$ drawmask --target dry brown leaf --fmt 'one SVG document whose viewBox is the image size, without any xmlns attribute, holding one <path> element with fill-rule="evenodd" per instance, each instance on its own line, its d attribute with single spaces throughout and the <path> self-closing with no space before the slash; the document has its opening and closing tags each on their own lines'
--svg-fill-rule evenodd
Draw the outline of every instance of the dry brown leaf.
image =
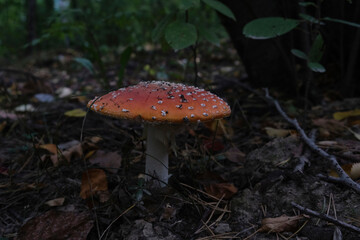
<svg viewBox="0 0 360 240">
<path fill-rule="evenodd" d="M 264 128 L 266 132 L 266 134 L 270 137 L 284 137 L 288 136 L 291 132 L 291 130 L 282 129 L 278 129 L 270 127 L 266 127 Z"/>
<path fill-rule="evenodd" d="M 230 161 L 236 163 L 243 163 L 245 159 L 246 154 L 241 151 L 236 147 L 235 146 L 226 151 L 225 154 L 226 158 Z"/>
<path fill-rule="evenodd" d="M 80 143 L 79 143 L 75 145 L 70 147 L 67 149 L 62 151 L 62 156 L 64 157 L 67 162 L 70 162 L 73 157 L 81 157 L 82 155 L 82 147 Z"/>
<path fill-rule="evenodd" d="M 210 184 L 205 186 L 204 188 L 207 193 L 219 199 L 223 197 L 223 199 L 230 199 L 233 195 L 237 193 L 238 189 L 231 183 L 213 183 L 215 184 Z"/>
<path fill-rule="evenodd" d="M 62 198 L 58 198 L 50 200 L 44 203 L 47 205 L 51 207 L 58 206 L 62 206 L 65 200 L 65 199 L 63 196 Z"/>
<path fill-rule="evenodd" d="M 360 163 L 350 163 L 352 164 L 347 164 L 341 165 L 342 169 L 346 172 L 351 179 L 355 180 L 359 178 L 360 178 Z M 339 175 L 333 170 L 331 170 L 329 174 L 330 176 L 335 177 L 339 177 Z"/>
<path fill-rule="evenodd" d="M 160 221 L 164 220 L 167 221 L 171 220 L 176 214 L 176 208 L 175 208 L 168 203 L 167 203 L 165 207 L 164 208 L 162 215 L 160 217 Z"/>
<path fill-rule="evenodd" d="M 114 152 L 107 152 L 100 150 L 99 150 L 91 157 L 90 158 L 90 163 L 94 164 L 98 164 L 100 167 L 105 168 L 109 171 L 113 173 L 116 173 L 120 167 L 121 165 L 122 158 L 121 157 L 118 153 Z"/>
<path fill-rule="evenodd" d="M 320 128 L 319 130 L 321 137 L 330 137 L 330 135 L 339 135 L 343 133 L 346 129 L 343 123 L 333 119 L 328 119 L 321 118 L 317 119 L 313 119 L 312 121 L 314 125 L 319 127 Z"/>
<path fill-rule="evenodd" d="M 7 122 L 6 121 L 2 121 L 0 124 L 0 133 L 4 130 L 7 124 Z"/>
<path fill-rule="evenodd" d="M 84 212 L 80 213 L 76 212 L 63 212 L 52 210 L 30 220 L 24 225 L 21 228 L 17 236 L 17 240 L 30 240 L 30 239 L 55 240 L 70 239 L 85 240 L 88 234 L 93 226 L 93 221 L 88 213 Z"/>
<path fill-rule="evenodd" d="M 274 232 L 278 233 L 283 232 L 293 232 L 297 230 L 298 222 L 300 220 L 304 218 L 304 216 L 303 215 L 293 216 L 282 215 L 282 216 L 274 218 L 264 218 L 262 221 L 262 225 L 259 230 L 261 232 Z"/>
<path fill-rule="evenodd" d="M 81 198 L 86 199 L 93 195 L 97 195 L 97 194 L 102 192 L 103 191 L 108 191 L 108 185 L 107 178 L 105 172 L 101 169 L 90 169 L 82 173 L 81 190 L 80 194 Z"/>
<path fill-rule="evenodd" d="M 39 145 L 36 147 L 43 149 L 45 149 L 51 153 L 51 155 L 45 155 L 41 157 L 41 160 L 44 161 L 47 159 L 51 160 L 54 166 L 58 166 L 61 161 L 61 160 L 65 160 L 70 163 L 72 157 L 81 157 L 82 155 L 82 146 L 79 141 L 75 140 L 60 144 L 57 146 L 54 144 L 45 144 Z"/>
</svg>

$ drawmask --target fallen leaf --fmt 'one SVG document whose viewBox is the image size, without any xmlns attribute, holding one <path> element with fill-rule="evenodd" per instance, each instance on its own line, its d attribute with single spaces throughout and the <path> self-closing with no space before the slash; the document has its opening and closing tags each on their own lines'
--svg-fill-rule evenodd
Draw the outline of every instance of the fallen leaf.
<svg viewBox="0 0 360 240">
<path fill-rule="evenodd" d="M 54 144 L 41 144 L 43 145 L 39 145 L 38 148 L 44 149 L 48 151 L 53 154 L 57 155 L 57 150 L 58 152 L 57 146 Z"/>
<path fill-rule="evenodd" d="M 110 172 L 115 173 L 117 172 L 121 165 L 122 158 L 120 157 L 122 156 L 115 152 L 107 152 L 100 150 L 98 150 L 91 158 L 90 156 L 89 162 L 93 164 L 97 164 L 102 168 L 104 168 Z"/>
<path fill-rule="evenodd" d="M 70 96 L 73 92 L 71 88 L 65 87 L 61 87 L 63 88 L 58 88 L 60 89 L 56 90 L 56 92 L 60 98 L 64 98 Z"/>
<path fill-rule="evenodd" d="M 355 180 L 359 178 L 360 178 L 360 163 L 350 163 L 352 164 L 347 164 L 341 165 L 341 167 L 348 175 L 351 179 Z M 335 177 L 339 177 L 339 176 L 336 171 L 332 170 L 331 170 L 329 174 L 330 176 Z"/>
<path fill-rule="evenodd" d="M 213 183 L 215 184 L 210 184 L 205 186 L 204 188 L 207 193 L 219 199 L 223 197 L 223 199 L 230 199 L 233 195 L 237 193 L 238 189 L 231 183 Z"/>
<path fill-rule="evenodd" d="M 101 169 L 90 169 L 82 173 L 81 190 L 80 194 L 81 198 L 86 199 L 101 192 L 102 191 L 107 191 L 108 189 L 108 185 L 107 178 L 105 172 Z"/>
<path fill-rule="evenodd" d="M 86 111 L 82 110 L 84 109 L 76 108 L 78 109 L 75 109 L 65 112 L 64 115 L 70 117 L 84 117 L 86 115 Z"/>
<path fill-rule="evenodd" d="M 360 140 L 360 134 L 354 131 L 350 128 L 347 128 L 349 132 L 351 132 L 357 140 Z"/>
<path fill-rule="evenodd" d="M 62 150 L 61 153 L 63 157 L 67 162 L 71 162 L 71 159 L 75 157 L 76 157 L 80 158 L 82 155 L 82 145 L 77 141 L 71 141 L 71 142 L 76 145 L 71 146 L 71 145 L 66 149 Z M 60 148 L 61 146 L 59 145 L 59 149 Z"/>
<path fill-rule="evenodd" d="M 93 156 L 97 151 L 98 150 L 92 150 L 88 152 L 87 152 L 85 156 L 84 157 L 85 161 L 86 160 Z"/>
<path fill-rule="evenodd" d="M 261 232 L 274 232 L 278 233 L 283 232 L 293 232 L 297 230 L 298 221 L 304 218 L 304 216 L 303 215 L 293 216 L 282 215 L 282 216 L 274 218 L 264 218 L 262 221 L 262 225 L 259 230 Z"/>
<path fill-rule="evenodd" d="M 65 200 L 65 199 L 63 196 L 62 198 L 58 198 L 50 200 L 44 203 L 47 205 L 51 207 L 58 206 L 62 206 Z"/>
<path fill-rule="evenodd" d="M 17 240 L 28 240 L 32 239 L 53 240 L 69 239 L 86 240 L 88 234 L 93 226 L 93 221 L 89 213 L 83 212 L 63 212 L 59 211 L 51 210 L 37 217 L 31 219 L 21 227 L 17 236 Z"/>
<path fill-rule="evenodd" d="M 314 125 L 319 127 L 321 129 L 319 129 L 321 137 L 330 137 L 330 135 L 341 135 L 345 130 L 346 129 L 343 123 L 333 119 L 328 119 L 321 118 L 317 119 L 313 119 L 312 121 Z"/>
<path fill-rule="evenodd" d="M 217 139 L 204 139 L 203 141 L 203 145 L 206 150 L 213 152 L 213 153 L 222 151 L 225 147 L 221 141 Z"/>
<path fill-rule="evenodd" d="M 237 147 L 233 146 L 227 151 L 225 153 L 226 158 L 230 161 L 236 163 L 244 163 L 246 154 L 239 150 Z"/>
<path fill-rule="evenodd" d="M 340 120 L 339 121 L 349 117 L 358 116 L 360 115 L 360 109 L 355 109 L 357 110 L 346 111 L 340 112 L 336 112 L 333 114 L 333 118 L 336 120 Z"/>
<path fill-rule="evenodd" d="M 7 124 L 7 122 L 6 121 L 2 121 L 0 124 L 0 133 L 4 130 Z"/>
<path fill-rule="evenodd" d="M 290 130 L 282 129 L 278 129 L 270 127 L 266 127 L 264 128 L 266 132 L 266 134 L 270 137 L 284 137 L 288 136 L 291 132 Z"/>
<path fill-rule="evenodd" d="M 60 144 L 57 146 L 54 144 L 43 144 L 38 146 L 38 148 L 45 149 L 51 153 L 51 155 L 45 155 L 41 157 L 41 160 L 44 161 L 49 158 L 52 162 L 54 166 L 58 166 L 59 164 L 62 160 L 66 160 L 67 162 L 71 162 L 72 157 L 81 157 L 82 155 L 82 146 L 80 142 L 76 140 L 73 140 L 68 142 Z"/>
<path fill-rule="evenodd" d="M 164 220 L 167 221 L 168 221 L 175 217 L 177 210 L 176 212 L 176 208 L 175 208 L 168 203 L 165 206 L 161 216 L 160 217 L 160 221 Z"/>
</svg>

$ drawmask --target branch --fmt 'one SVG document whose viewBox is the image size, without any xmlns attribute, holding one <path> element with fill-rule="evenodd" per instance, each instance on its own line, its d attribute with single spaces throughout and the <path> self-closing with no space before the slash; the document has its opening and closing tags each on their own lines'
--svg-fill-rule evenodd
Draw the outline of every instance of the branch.
<svg viewBox="0 0 360 240">
<path fill-rule="evenodd" d="M 298 209 L 302 212 L 322 219 L 349 230 L 355 232 L 360 233 L 360 228 L 334 218 L 326 214 L 323 214 L 310 209 L 304 207 L 295 203 L 296 202 L 291 202 L 292 206 L 293 206 Z"/>
<path fill-rule="evenodd" d="M 313 140 L 307 136 L 303 129 L 300 126 L 297 120 L 289 118 L 289 116 L 284 112 L 279 103 L 279 102 L 269 95 L 269 93 L 268 89 L 265 89 L 265 98 L 276 107 L 277 110 L 284 119 L 289 123 L 294 126 L 300 135 L 303 140 L 308 146 L 308 147 L 319 155 L 326 159 L 330 164 L 334 170 L 338 173 L 339 177 L 339 182 L 353 189 L 356 193 L 360 194 L 360 185 L 353 181 L 340 166 L 335 156 L 329 154 L 317 146 Z"/>
</svg>

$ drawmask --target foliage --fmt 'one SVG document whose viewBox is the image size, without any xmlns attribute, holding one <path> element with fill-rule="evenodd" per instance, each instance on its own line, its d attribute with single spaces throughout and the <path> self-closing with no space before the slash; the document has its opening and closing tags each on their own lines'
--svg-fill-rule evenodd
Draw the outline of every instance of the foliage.
<svg viewBox="0 0 360 240">
<path fill-rule="evenodd" d="M 26 8 L 24 1 L 16 0 L 12 1 L 6 0 L 0 0 L 0 29 L 6 29 L 6 33 L 0 37 L 0 53 L 10 55 L 32 46 L 38 49 L 75 48 L 84 53 L 83 57 L 74 59 L 74 61 L 94 74 L 105 89 L 110 87 L 106 74 L 106 64 L 102 56 L 111 53 L 115 54 L 116 60 L 120 66 L 117 74 L 119 79 L 117 85 L 121 87 L 125 68 L 132 52 L 143 49 L 145 43 L 161 44 L 164 50 L 171 47 L 175 50 L 186 48 L 200 41 L 206 40 L 216 45 L 220 44 L 220 39 L 227 36 L 217 16 L 216 11 L 230 18 L 235 19 L 230 9 L 217 0 L 179 0 L 171 1 L 137 0 L 129 1 L 125 0 L 113 1 L 108 0 L 96 1 L 75 0 L 71 2 L 70 6 L 59 9 L 53 0 L 43 0 L 37 1 L 36 25 L 36 34 L 37 38 L 27 43 L 26 14 Z"/>
<path fill-rule="evenodd" d="M 243 33 L 246 37 L 254 39 L 267 39 L 274 38 L 287 33 L 298 27 L 300 23 L 305 21 L 309 24 L 314 24 L 319 27 L 314 29 L 316 29 L 325 24 L 324 21 L 336 22 L 348 25 L 355 27 L 360 28 L 360 24 L 355 23 L 339 19 L 332 18 L 328 17 L 319 18 L 319 19 L 307 14 L 303 13 L 298 14 L 301 19 L 292 19 L 279 17 L 275 17 L 259 18 L 252 21 L 246 24 L 243 29 Z M 297 57 L 307 61 L 307 66 L 314 72 L 325 72 L 326 70 L 324 66 L 320 63 L 325 47 L 323 38 L 319 30 L 309 35 L 314 36 L 311 47 L 307 53 L 304 52 L 298 49 L 292 49 L 291 53 Z M 299 5 L 303 7 L 314 7 L 318 8 L 319 6 L 312 2 L 299 2 Z"/>
<path fill-rule="evenodd" d="M 157 25 L 154 29 L 152 35 L 153 41 L 159 40 L 164 35 L 167 42 L 173 49 L 178 50 L 194 45 L 199 41 L 205 40 L 217 45 L 220 43 L 220 38 L 226 35 L 222 26 L 215 15 L 213 9 L 224 15 L 234 20 L 236 20 L 234 15 L 228 7 L 222 3 L 216 0 L 187 0 L 185 1 L 177 1 L 178 5 L 175 7 L 175 11 L 168 12 L 162 20 Z"/>
<path fill-rule="evenodd" d="M 0 28 L 6 30 L 6 34 L 2 35 L 0 39 L 1 52 L 12 53 L 29 44 L 42 48 L 74 47 L 82 49 L 93 47 L 95 40 L 98 44 L 98 48 L 101 52 L 105 53 L 113 47 L 124 46 L 131 46 L 141 50 L 144 43 L 152 41 L 157 44 L 164 35 L 165 29 L 172 21 L 185 22 L 185 12 L 189 16 L 186 21 L 190 24 L 196 26 L 196 31 L 200 40 L 205 39 L 218 44 L 219 38 L 225 36 L 224 31 L 218 19 L 214 9 L 229 17 L 234 18 L 230 10 L 223 4 L 215 0 L 206 0 L 168 1 L 141 0 L 128 1 L 124 0 L 114 1 L 106 0 L 98 1 L 92 0 L 88 1 L 82 0 L 72 1 L 69 9 L 54 10 L 52 0 L 45 0 L 37 1 L 37 39 L 30 43 L 26 42 L 26 8 L 24 1 L 18 0 L 11 1 L 7 0 L 0 0 Z M 217 38 L 210 34 L 206 29 L 211 29 Z M 94 37 L 89 36 L 90 31 Z M 195 38 L 192 34 L 191 39 Z"/>
</svg>

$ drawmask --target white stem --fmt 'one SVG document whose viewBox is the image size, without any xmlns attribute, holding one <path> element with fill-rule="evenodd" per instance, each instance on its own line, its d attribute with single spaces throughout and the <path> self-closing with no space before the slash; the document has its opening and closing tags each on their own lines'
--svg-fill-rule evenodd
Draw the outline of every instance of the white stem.
<svg viewBox="0 0 360 240">
<path fill-rule="evenodd" d="M 171 134 L 169 134 L 169 130 L 166 126 L 162 125 L 154 125 L 148 124 L 147 126 L 146 161 L 145 172 L 151 176 L 146 176 L 146 181 L 154 180 L 154 186 L 159 187 L 164 187 L 168 180 L 168 166 L 169 144 Z M 156 178 L 164 182 L 156 181 Z M 154 178 L 150 177 L 153 176 Z"/>
</svg>

